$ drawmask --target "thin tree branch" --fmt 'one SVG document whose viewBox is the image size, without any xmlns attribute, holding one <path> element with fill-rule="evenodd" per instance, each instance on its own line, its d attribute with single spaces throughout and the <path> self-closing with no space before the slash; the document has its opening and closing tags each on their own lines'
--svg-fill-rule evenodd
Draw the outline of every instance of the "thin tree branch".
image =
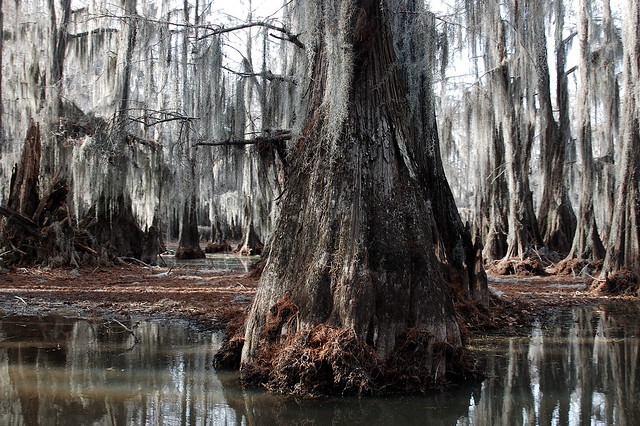
<svg viewBox="0 0 640 426">
<path fill-rule="evenodd" d="M 259 73 L 239 72 L 224 66 L 221 67 L 221 68 L 234 74 L 241 77 L 262 77 L 270 81 L 275 80 L 279 80 L 284 82 L 288 82 L 293 84 L 297 84 L 293 76 L 286 76 L 274 74 L 270 71 L 264 71 Z"/>
<path fill-rule="evenodd" d="M 207 25 L 201 24 L 180 23 L 163 20 L 154 19 L 138 15 L 127 16 L 120 15 L 105 14 L 97 16 L 98 17 L 117 19 L 129 19 L 142 20 L 149 23 L 154 23 L 163 25 L 203 30 L 208 32 L 196 38 L 197 42 L 212 36 L 232 32 L 257 26 L 266 28 L 284 34 L 283 40 L 288 41 L 294 44 L 298 47 L 304 49 L 304 45 L 299 39 L 300 34 L 294 34 L 283 26 L 279 26 L 265 21 L 259 21 L 249 22 L 229 27 L 219 26 L 208 24 Z"/>
<path fill-rule="evenodd" d="M 286 37 L 275 37 L 282 40 L 291 42 L 301 49 L 305 48 L 304 44 L 299 39 L 300 34 L 294 34 L 285 28 L 281 27 L 262 21 L 255 22 L 250 22 L 231 27 L 219 27 L 217 28 L 209 26 L 200 26 L 200 27 L 209 31 L 210 32 L 197 38 L 198 41 L 212 36 L 258 26 L 282 33 Z"/>
<path fill-rule="evenodd" d="M 292 139 L 293 136 L 289 130 L 285 130 L 281 131 L 275 131 L 274 133 L 267 136 L 260 136 L 250 139 L 233 139 L 225 141 L 216 141 L 206 140 L 197 142 L 194 146 L 241 146 L 264 143 L 283 142 Z"/>
</svg>

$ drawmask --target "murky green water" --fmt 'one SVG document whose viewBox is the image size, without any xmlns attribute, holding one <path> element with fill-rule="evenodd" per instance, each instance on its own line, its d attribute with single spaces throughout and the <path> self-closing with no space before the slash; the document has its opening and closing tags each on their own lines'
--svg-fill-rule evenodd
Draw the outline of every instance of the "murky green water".
<svg viewBox="0 0 640 426">
<path fill-rule="evenodd" d="M 530 337 L 493 337 L 474 340 L 474 348 L 486 355 L 488 378 L 482 384 L 463 386 L 442 395 L 376 398 L 333 398 L 302 401 L 238 387 L 233 374 L 214 371 L 211 360 L 219 345 L 218 336 L 210 333 L 200 333 L 179 322 L 97 323 L 59 318 L 0 318 L 0 425 L 158 424 L 173 425 L 191 424 L 210 425 L 316 424 L 421 425 L 614 424 L 640 425 L 640 333 L 638 308 L 603 306 L 568 310 L 544 326 L 535 327 Z"/>
</svg>

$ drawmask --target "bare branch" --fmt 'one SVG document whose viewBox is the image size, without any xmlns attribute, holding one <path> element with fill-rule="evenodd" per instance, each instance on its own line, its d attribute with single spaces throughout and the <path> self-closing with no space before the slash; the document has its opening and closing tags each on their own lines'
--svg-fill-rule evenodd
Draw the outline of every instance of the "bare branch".
<svg viewBox="0 0 640 426">
<path fill-rule="evenodd" d="M 259 73 L 239 72 L 224 66 L 221 67 L 221 68 L 234 74 L 241 77 L 261 77 L 266 79 L 270 81 L 275 80 L 279 80 L 285 82 L 291 83 L 295 85 L 297 84 L 293 76 L 286 76 L 274 74 L 270 71 L 264 71 Z"/>
<path fill-rule="evenodd" d="M 180 23 L 163 20 L 154 19 L 138 15 L 127 16 L 107 14 L 104 14 L 97 17 L 120 19 L 130 19 L 141 20 L 145 22 L 177 27 L 193 29 L 204 30 L 206 33 L 196 39 L 198 41 L 217 35 L 223 34 L 253 27 L 262 27 L 284 34 L 284 37 L 278 37 L 283 40 L 288 41 L 294 44 L 298 47 L 304 49 L 304 45 L 299 39 L 300 34 L 293 34 L 288 29 L 283 26 L 279 26 L 265 21 L 259 21 L 249 22 L 233 26 L 227 27 L 220 25 L 202 24 Z"/>
<path fill-rule="evenodd" d="M 127 111 L 142 111 L 142 115 L 136 116 L 128 115 L 127 117 L 130 121 L 139 123 L 148 127 L 168 122 L 177 121 L 194 121 L 199 119 L 199 117 L 188 116 L 178 111 L 166 110 L 136 109 L 130 109 Z"/>
<path fill-rule="evenodd" d="M 283 142 L 292 139 L 293 136 L 290 130 L 278 130 L 266 136 L 260 136 L 250 139 L 235 139 L 224 141 L 199 141 L 193 146 L 242 146 L 256 144 L 266 143 Z"/>
<path fill-rule="evenodd" d="M 255 22 L 250 22 L 231 27 L 219 27 L 217 28 L 209 26 L 199 26 L 209 31 L 210 32 L 197 38 L 198 41 L 212 36 L 249 28 L 258 26 L 282 33 L 286 37 L 275 37 L 282 40 L 291 42 L 301 49 L 304 49 L 304 45 L 299 39 L 300 34 L 294 34 L 284 27 L 277 26 L 263 21 L 259 21 Z"/>
<path fill-rule="evenodd" d="M 566 71 L 565 74 L 567 76 L 576 71 L 578 67 L 577 65 L 575 66 L 574 66 Z"/>
</svg>

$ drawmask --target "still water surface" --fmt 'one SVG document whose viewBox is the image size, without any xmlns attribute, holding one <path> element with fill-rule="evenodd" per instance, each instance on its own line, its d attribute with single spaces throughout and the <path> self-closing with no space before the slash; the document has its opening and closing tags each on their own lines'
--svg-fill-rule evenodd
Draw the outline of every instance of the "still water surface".
<svg viewBox="0 0 640 426">
<path fill-rule="evenodd" d="M 636 306 L 616 307 L 612 305 L 567 310 L 533 329 L 528 337 L 491 337 L 474 339 L 473 348 L 486 356 L 488 378 L 481 384 L 462 386 L 441 395 L 375 398 L 336 398 L 301 400 L 268 394 L 259 390 L 243 390 L 237 384 L 235 374 L 213 370 L 212 358 L 219 345 L 219 334 L 198 332 L 182 322 L 101 323 L 52 317 L 41 318 L 25 317 L 0 318 L 0 425 L 106 424 L 197 425 L 338 424 L 399 425 L 484 425 L 551 424 L 564 425 L 601 424 L 640 425 L 640 343 L 639 310 Z"/>
<path fill-rule="evenodd" d="M 249 272 L 252 268 L 261 258 L 260 256 L 244 256 L 236 254 L 219 253 L 213 254 L 207 253 L 205 258 L 201 259 L 177 259 L 172 255 L 161 255 L 158 261 L 161 266 L 189 268 L 190 269 L 203 269 L 221 273 L 226 272 Z"/>
</svg>

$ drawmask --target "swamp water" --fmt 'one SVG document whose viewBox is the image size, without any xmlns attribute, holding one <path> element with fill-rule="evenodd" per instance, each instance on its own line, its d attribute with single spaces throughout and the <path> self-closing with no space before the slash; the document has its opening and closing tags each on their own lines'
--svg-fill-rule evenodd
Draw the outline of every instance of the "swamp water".
<svg viewBox="0 0 640 426">
<path fill-rule="evenodd" d="M 214 272 L 223 273 L 227 273 L 231 272 L 238 273 L 248 273 L 261 258 L 260 256 L 245 256 L 234 254 L 221 253 L 211 254 L 207 253 L 205 258 L 201 259 L 177 259 L 172 255 L 160 255 L 158 261 L 161 266 L 176 267 L 195 269 L 202 269 Z"/>
<path fill-rule="evenodd" d="M 72 320 L 59 317 L 9 317 L 0 319 L 0 425 L 158 424 L 171 425 L 355 424 L 384 425 L 420 424 L 429 425 L 605 424 L 640 425 L 640 307 L 609 305 L 565 310 L 532 329 L 530 337 L 479 337 L 472 341 L 472 348 L 484 355 L 488 377 L 483 383 L 458 387 L 440 395 L 373 398 L 329 398 L 302 400 L 269 394 L 260 390 L 239 388 L 234 373 L 215 371 L 212 366 L 213 356 L 219 345 L 220 334 L 199 332 L 182 322 L 95 323 L 87 320 Z"/>
</svg>

